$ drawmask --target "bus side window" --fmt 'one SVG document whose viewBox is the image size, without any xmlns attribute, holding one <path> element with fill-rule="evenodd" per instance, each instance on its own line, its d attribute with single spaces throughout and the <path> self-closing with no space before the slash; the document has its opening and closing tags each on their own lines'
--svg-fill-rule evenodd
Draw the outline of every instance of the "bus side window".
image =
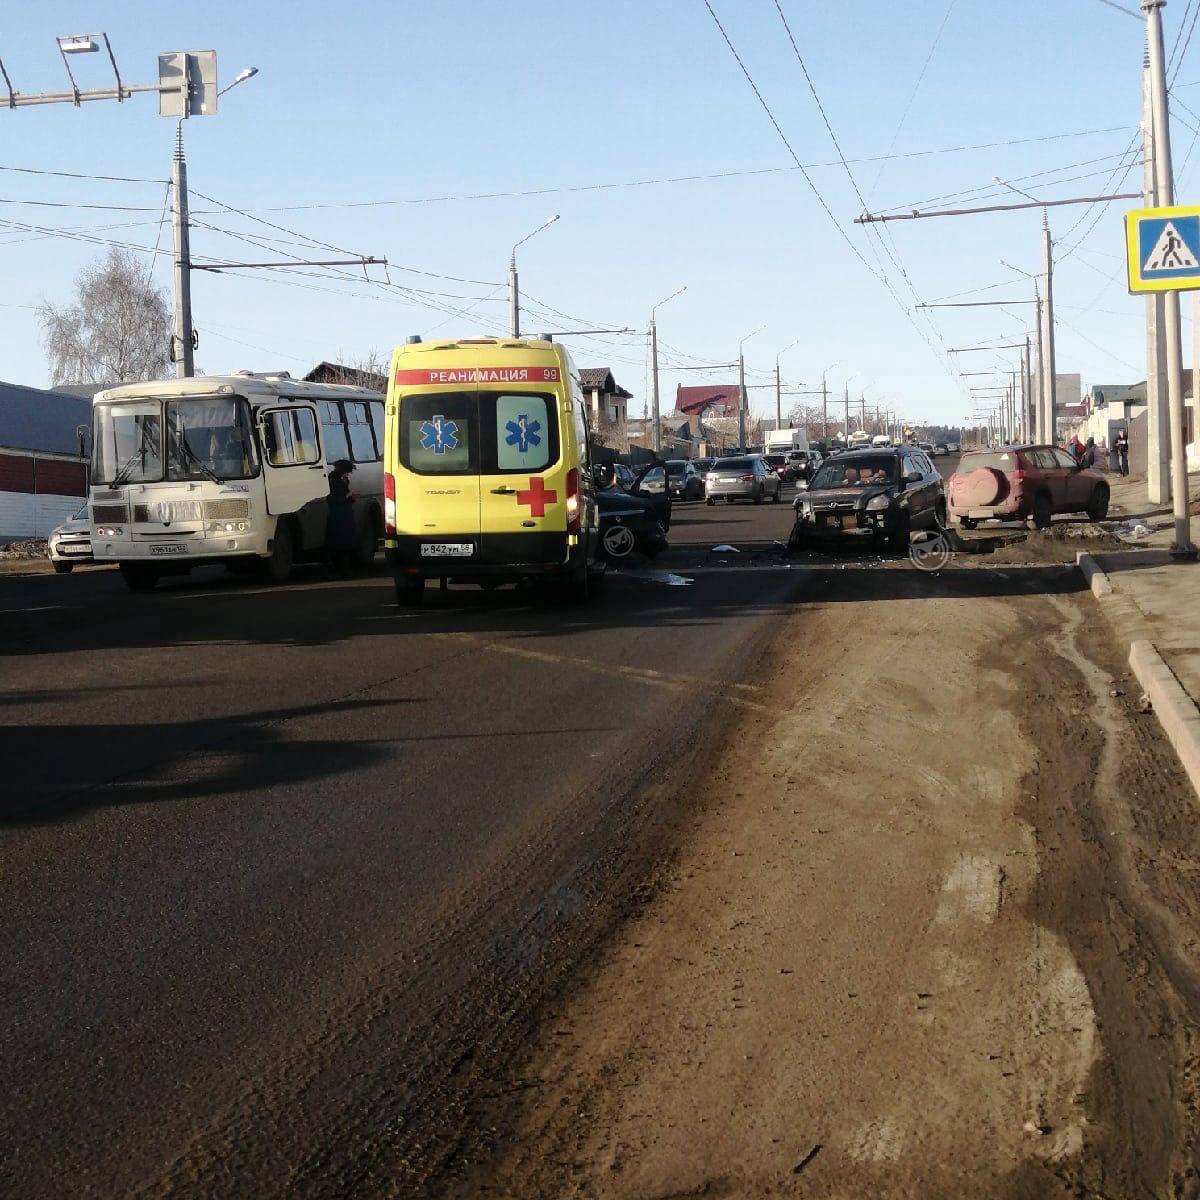
<svg viewBox="0 0 1200 1200">
<path fill-rule="evenodd" d="M 381 455 L 376 448 L 374 433 L 368 410 L 369 406 L 365 402 L 347 401 L 344 406 L 347 427 L 353 461 L 361 463 L 378 461 Z"/>
<path fill-rule="evenodd" d="M 264 427 L 264 447 L 268 462 L 273 466 L 284 466 L 318 462 L 320 454 L 314 413 L 309 409 L 284 410 L 277 409 L 267 412 Z"/>
<path fill-rule="evenodd" d="M 320 405 L 321 413 L 321 424 L 326 450 L 327 459 L 331 462 L 350 458 L 350 449 L 340 405 L 335 401 L 322 401 Z"/>
</svg>

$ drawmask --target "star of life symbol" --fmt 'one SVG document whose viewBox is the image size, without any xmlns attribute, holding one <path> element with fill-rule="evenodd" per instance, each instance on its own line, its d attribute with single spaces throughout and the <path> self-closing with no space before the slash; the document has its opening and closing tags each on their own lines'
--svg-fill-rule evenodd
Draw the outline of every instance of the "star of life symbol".
<svg viewBox="0 0 1200 1200">
<path fill-rule="evenodd" d="M 1169 220 L 1164 226 L 1142 268 L 1143 274 L 1170 270 L 1197 269 L 1200 265 L 1173 223 Z"/>
<path fill-rule="evenodd" d="M 421 444 L 422 448 L 440 455 L 458 448 L 458 427 L 455 421 L 446 419 L 444 415 L 439 414 L 424 422 L 420 428 Z"/>
<path fill-rule="evenodd" d="M 505 427 L 507 435 L 506 444 L 511 447 L 516 447 L 520 453 L 527 453 L 531 446 L 539 446 L 541 441 L 540 428 L 540 422 L 536 420 L 530 420 L 527 414 L 519 414 L 515 420 L 508 421 Z"/>
</svg>

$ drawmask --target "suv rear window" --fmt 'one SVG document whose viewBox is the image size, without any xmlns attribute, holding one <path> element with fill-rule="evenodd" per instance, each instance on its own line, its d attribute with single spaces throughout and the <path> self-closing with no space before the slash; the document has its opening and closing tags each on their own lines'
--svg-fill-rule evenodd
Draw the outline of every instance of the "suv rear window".
<svg viewBox="0 0 1200 1200">
<path fill-rule="evenodd" d="M 1017 455 L 1015 451 L 996 451 L 994 452 L 971 452 L 962 457 L 959 468 L 960 473 L 978 469 L 991 469 L 1006 473 L 1018 469 Z"/>
</svg>

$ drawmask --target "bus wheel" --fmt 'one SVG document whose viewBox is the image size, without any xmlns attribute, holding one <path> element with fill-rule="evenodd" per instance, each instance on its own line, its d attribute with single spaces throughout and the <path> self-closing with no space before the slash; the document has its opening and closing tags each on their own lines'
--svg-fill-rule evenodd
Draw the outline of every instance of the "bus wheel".
<svg viewBox="0 0 1200 1200">
<path fill-rule="evenodd" d="M 395 578 L 396 603 L 399 607 L 417 607 L 423 604 L 425 593 L 425 581 L 423 577 L 397 574 Z"/>
<path fill-rule="evenodd" d="M 290 524 L 282 518 L 277 524 L 272 544 L 272 553 L 265 559 L 261 560 L 261 571 L 265 582 L 274 583 L 284 583 L 291 576 L 294 559 L 294 547 L 293 536 Z"/>
<path fill-rule="evenodd" d="M 159 578 L 158 572 L 153 568 L 137 563 L 123 562 L 119 564 L 120 572 L 127 586 L 131 591 L 140 592 L 152 591 L 157 585 Z"/>
</svg>

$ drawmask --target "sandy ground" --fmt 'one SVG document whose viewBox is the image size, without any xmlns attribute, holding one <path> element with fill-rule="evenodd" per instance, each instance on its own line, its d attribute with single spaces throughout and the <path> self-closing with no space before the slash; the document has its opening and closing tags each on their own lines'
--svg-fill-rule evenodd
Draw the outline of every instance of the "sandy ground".
<svg viewBox="0 0 1200 1200">
<path fill-rule="evenodd" d="M 792 616 L 765 674 L 769 699 L 730 731 L 730 749 L 696 786 L 692 815 L 646 904 L 619 929 L 575 990 L 544 1013 L 530 1048 L 480 1095 L 455 1175 L 436 1190 L 455 1197 L 660 1199 L 684 1197 L 1198 1197 L 1196 1018 L 1200 1017 L 1200 850 L 1195 801 L 1152 717 L 1136 712 L 1137 696 L 1088 593 L 1073 592 L 1069 568 L 972 564 L 927 577 L 907 569 L 827 569 Z"/>
</svg>

